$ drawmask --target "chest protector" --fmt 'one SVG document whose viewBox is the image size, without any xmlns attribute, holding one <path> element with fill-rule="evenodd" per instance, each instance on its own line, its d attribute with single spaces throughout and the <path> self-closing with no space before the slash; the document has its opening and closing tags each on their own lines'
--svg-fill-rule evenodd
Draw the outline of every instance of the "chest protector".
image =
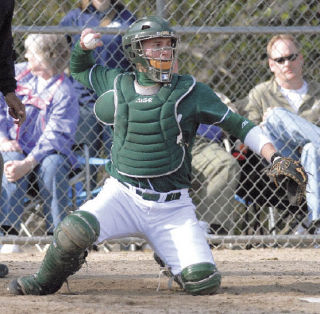
<svg viewBox="0 0 320 314">
<path fill-rule="evenodd" d="M 114 97 L 115 110 L 114 115 L 114 136 L 112 150 L 112 161 L 118 172 L 124 175 L 132 177 L 150 178 L 171 174 L 181 167 L 185 156 L 185 148 L 182 135 L 182 131 L 179 122 L 182 116 L 178 117 L 177 110 L 180 101 L 190 93 L 195 84 L 194 78 L 190 76 L 182 76 L 174 75 L 170 84 L 163 85 L 157 94 L 149 96 L 140 95 L 135 92 L 134 85 L 134 75 L 129 73 L 127 74 L 121 74 L 116 78 L 114 88 L 115 92 Z"/>
</svg>

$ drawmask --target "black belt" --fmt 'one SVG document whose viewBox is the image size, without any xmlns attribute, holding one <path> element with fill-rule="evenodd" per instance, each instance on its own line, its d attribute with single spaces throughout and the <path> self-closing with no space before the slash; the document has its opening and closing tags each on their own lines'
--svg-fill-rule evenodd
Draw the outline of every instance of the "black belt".
<svg viewBox="0 0 320 314">
<path fill-rule="evenodd" d="M 140 190 L 136 189 L 135 192 L 145 200 L 148 200 L 157 202 L 160 198 L 161 194 L 157 193 L 151 193 L 143 192 Z M 165 198 L 164 202 L 170 202 L 168 201 L 176 200 L 180 199 L 181 195 L 181 192 L 176 192 L 178 193 L 171 193 L 167 194 L 166 198 Z M 125 183 L 121 181 L 118 181 L 127 188 L 129 189 L 129 186 Z"/>
</svg>

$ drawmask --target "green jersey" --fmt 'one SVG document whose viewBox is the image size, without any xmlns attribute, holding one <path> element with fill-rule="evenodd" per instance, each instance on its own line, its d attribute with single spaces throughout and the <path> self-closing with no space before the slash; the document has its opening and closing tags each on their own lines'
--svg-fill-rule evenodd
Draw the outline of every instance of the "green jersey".
<svg viewBox="0 0 320 314">
<path fill-rule="evenodd" d="M 168 192 L 174 190 L 190 187 L 191 179 L 191 152 L 199 123 L 210 124 L 214 124 L 220 127 L 228 133 L 243 141 L 247 134 L 255 125 L 245 118 L 231 111 L 212 90 L 209 86 L 199 82 L 196 82 L 192 90 L 184 98 L 180 100 L 177 109 L 177 114 L 179 117 L 179 124 L 182 131 L 183 141 L 185 144 L 185 157 L 180 167 L 174 172 L 167 175 L 156 177 L 144 178 L 132 177 L 120 174 L 112 162 L 108 164 L 106 168 L 110 175 L 121 181 L 126 182 L 134 186 L 142 188 L 153 189 L 159 192 Z M 78 42 L 73 51 L 70 65 L 72 76 L 85 86 L 94 90 L 98 97 L 106 92 L 115 88 L 114 84 L 116 77 L 123 71 L 119 69 L 109 69 L 103 66 L 95 64 L 91 51 L 83 51 Z"/>
</svg>

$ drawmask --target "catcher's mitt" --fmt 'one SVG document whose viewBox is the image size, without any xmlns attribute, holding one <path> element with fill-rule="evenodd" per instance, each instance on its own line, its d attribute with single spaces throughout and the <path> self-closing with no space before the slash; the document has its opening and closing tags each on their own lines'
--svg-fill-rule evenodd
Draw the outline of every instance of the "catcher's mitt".
<svg viewBox="0 0 320 314">
<path fill-rule="evenodd" d="M 287 192 L 287 196 L 290 204 L 298 206 L 302 201 L 305 196 L 306 191 L 306 187 L 308 179 L 307 174 L 304 169 L 300 162 L 286 157 L 277 157 L 273 162 L 271 166 L 267 171 L 267 175 L 271 178 L 277 187 L 280 185 L 284 187 Z"/>
</svg>

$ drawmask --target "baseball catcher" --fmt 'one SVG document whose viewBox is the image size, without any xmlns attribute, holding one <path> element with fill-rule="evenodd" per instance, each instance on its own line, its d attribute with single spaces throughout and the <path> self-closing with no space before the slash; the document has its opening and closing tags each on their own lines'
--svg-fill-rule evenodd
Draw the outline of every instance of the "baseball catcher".
<svg viewBox="0 0 320 314">
<path fill-rule="evenodd" d="M 199 123 L 215 124 L 239 139 L 270 162 L 272 155 L 277 151 L 269 140 L 264 135 L 260 128 L 247 119 L 231 111 L 208 86 L 195 80 L 191 75 L 177 75 L 177 56 L 178 36 L 166 21 L 159 17 L 151 16 L 138 20 L 131 25 L 123 36 L 123 48 L 126 56 L 135 68 L 134 72 L 125 72 L 120 69 L 109 69 L 101 65 L 96 65 L 92 55 L 92 51 L 85 46 L 84 37 L 88 34 L 98 39 L 102 36 L 90 29 L 85 29 L 73 51 L 70 64 L 73 77 L 87 87 L 93 89 L 99 97 L 94 109 L 97 117 L 100 121 L 113 127 L 112 161 L 105 166 L 110 175 L 99 194 L 93 199 L 86 202 L 76 211 L 65 218 L 55 230 L 52 243 L 37 274 L 14 279 L 8 287 L 13 294 L 31 294 L 42 295 L 57 292 L 67 278 L 78 270 L 84 262 L 87 249 L 90 245 L 110 239 L 131 236 L 145 237 L 161 261 L 170 271 L 171 275 L 185 292 L 194 295 L 212 294 L 217 292 L 221 283 L 221 278 L 205 236 L 195 215 L 195 209 L 188 191 L 191 184 L 191 150 Z M 103 45 L 101 41 L 96 40 L 95 46 Z"/>
<path fill-rule="evenodd" d="M 300 162 L 287 157 L 281 157 L 281 154 L 275 153 L 271 158 L 272 166 L 267 170 L 267 174 L 275 184 L 277 187 L 282 185 L 287 193 L 287 197 L 291 205 L 299 206 L 302 202 L 305 197 L 306 192 L 306 188 L 308 179 L 307 174 L 304 169 Z"/>
</svg>

